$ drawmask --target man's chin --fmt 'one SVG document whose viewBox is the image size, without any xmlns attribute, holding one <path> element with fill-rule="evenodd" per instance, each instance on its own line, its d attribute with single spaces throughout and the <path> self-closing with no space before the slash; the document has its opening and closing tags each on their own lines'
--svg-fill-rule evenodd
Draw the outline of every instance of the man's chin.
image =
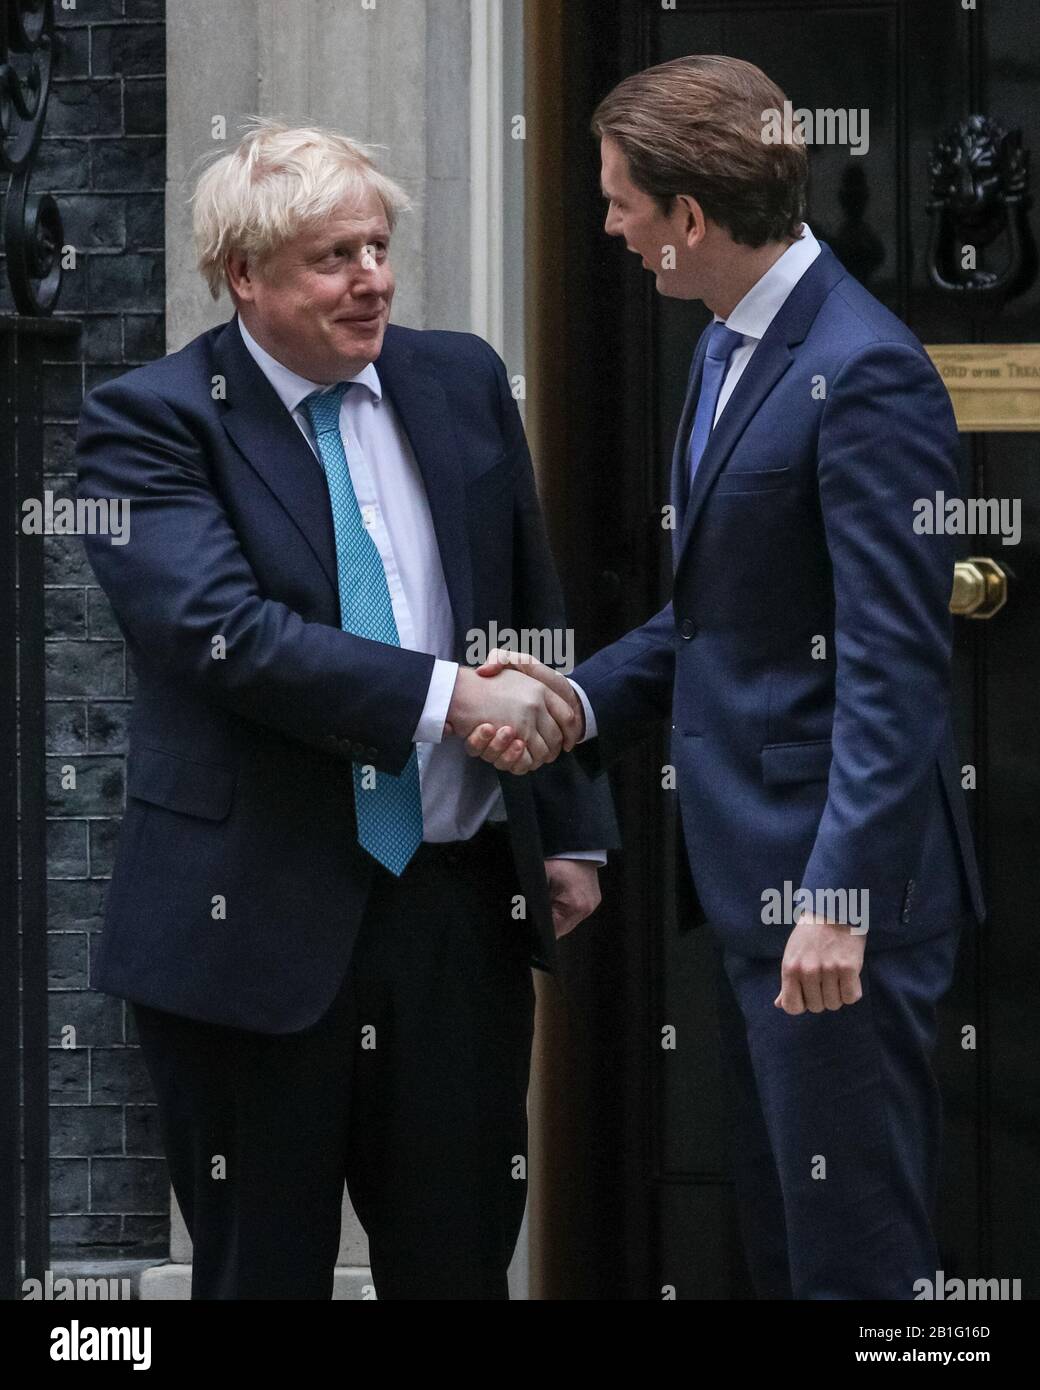
<svg viewBox="0 0 1040 1390">
<path fill-rule="evenodd" d="M 655 275 L 655 287 L 658 293 L 664 297 L 673 298 L 686 301 L 699 298 L 692 290 L 683 287 L 675 282 L 674 278 L 668 277 L 665 273 L 658 271 Z"/>
<path fill-rule="evenodd" d="M 382 348 L 386 325 L 385 319 L 377 328 L 361 331 L 354 329 L 344 332 L 345 324 L 336 325 L 341 331 L 332 334 L 336 353 L 342 358 L 354 361 L 364 360 L 370 362 L 378 357 Z"/>
</svg>

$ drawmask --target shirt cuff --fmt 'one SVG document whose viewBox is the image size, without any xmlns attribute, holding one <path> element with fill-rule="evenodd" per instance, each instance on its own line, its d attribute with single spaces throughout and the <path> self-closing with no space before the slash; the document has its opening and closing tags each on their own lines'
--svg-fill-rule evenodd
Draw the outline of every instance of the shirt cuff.
<svg viewBox="0 0 1040 1390">
<path fill-rule="evenodd" d="M 607 862 L 607 852 L 602 850 L 598 851 L 583 851 L 563 852 L 546 856 L 546 859 L 561 859 L 584 860 L 594 862 L 600 866 L 605 866 Z"/>
<path fill-rule="evenodd" d="M 596 720 L 587 696 L 581 687 L 571 678 L 567 677 L 568 681 L 578 695 L 584 710 L 585 720 L 585 732 L 580 742 L 584 742 L 597 736 Z"/>
<path fill-rule="evenodd" d="M 444 728 L 459 669 L 458 663 L 437 659 L 434 666 L 424 707 L 412 739 L 416 743 L 440 743 L 444 735 Z"/>
</svg>

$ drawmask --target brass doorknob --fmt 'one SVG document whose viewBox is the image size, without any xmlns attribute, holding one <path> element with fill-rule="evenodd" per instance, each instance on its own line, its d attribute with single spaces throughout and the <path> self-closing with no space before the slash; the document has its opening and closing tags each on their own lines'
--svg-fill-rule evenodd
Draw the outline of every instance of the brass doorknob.
<svg viewBox="0 0 1040 1390">
<path fill-rule="evenodd" d="M 949 607 L 953 614 L 974 619 L 988 619 L 993 617 L 1007 602 L 1007 573 L 999 563 L 988 557 L 972 557 L 955 565 L 954 581 Z"/>
</svg>

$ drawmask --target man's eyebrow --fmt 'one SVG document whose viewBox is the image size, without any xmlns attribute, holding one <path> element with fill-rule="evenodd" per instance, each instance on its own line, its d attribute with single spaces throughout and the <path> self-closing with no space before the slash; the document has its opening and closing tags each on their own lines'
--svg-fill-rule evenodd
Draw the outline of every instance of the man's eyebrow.
<svg viewBox="0 0 1040 1390">
<path fill-rule="evenodd" d="M 322 247 L 354 242 L 363 245 L 376 241 L 389 241 L 391 233 L 383 227 L 361 233 L 357 232 L 349 233 L 343 232 L 327 234 L 318 244 Z"/>
</svg>

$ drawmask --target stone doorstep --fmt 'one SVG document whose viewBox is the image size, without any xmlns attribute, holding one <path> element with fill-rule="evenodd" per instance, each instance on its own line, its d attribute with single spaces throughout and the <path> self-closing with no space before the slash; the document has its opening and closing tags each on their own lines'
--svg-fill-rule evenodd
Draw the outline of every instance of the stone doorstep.
<svg viewBox="0 0 1040 1390">
<path fill-rule="evenodd" d="M 58 1260 L 51 1263 L 53 1279 L 100 1278 L 130 1281 L 131 1300 L 152 1301 L 190 1301 L 191 1264 L 157 1263 L 153 1259 L 130 1259 Z M 374 1299 L 371 1271 L 364 1266 L 336 1266 L 334 1274 L 333 1300 L 365 1301 L 366 1297 Z M 110 1300 L 88 1300 L 93 1303 Z"/>
<path fill-rule="evenodd" d="M 142 1301 L 155 1300 L 169 1301 L 190 1299 L 191 1265 L 170 1263 L 163 1265 L 154 1265 L 142 1273 L 139 1296 Z M 358 1301 L 375 1300 L 370 1269 L 359 1267 L 337 1266 L 334 1272 L 333 1301 Z"/>
<path fill-rule="evenodd" d="M 142 1280 L 145 1273 L 155 1265 L 156 1259 L 154 1255 L 148 1258 L 110 1258 L 96 1257 L 89 1259 L 52 1259 L 49 1266 L 55 1282 L 63 1278 L 74 1280 L 83 1279 L 130 1280 L 130 1300 L 139 1299 Z"/>
</svg>

